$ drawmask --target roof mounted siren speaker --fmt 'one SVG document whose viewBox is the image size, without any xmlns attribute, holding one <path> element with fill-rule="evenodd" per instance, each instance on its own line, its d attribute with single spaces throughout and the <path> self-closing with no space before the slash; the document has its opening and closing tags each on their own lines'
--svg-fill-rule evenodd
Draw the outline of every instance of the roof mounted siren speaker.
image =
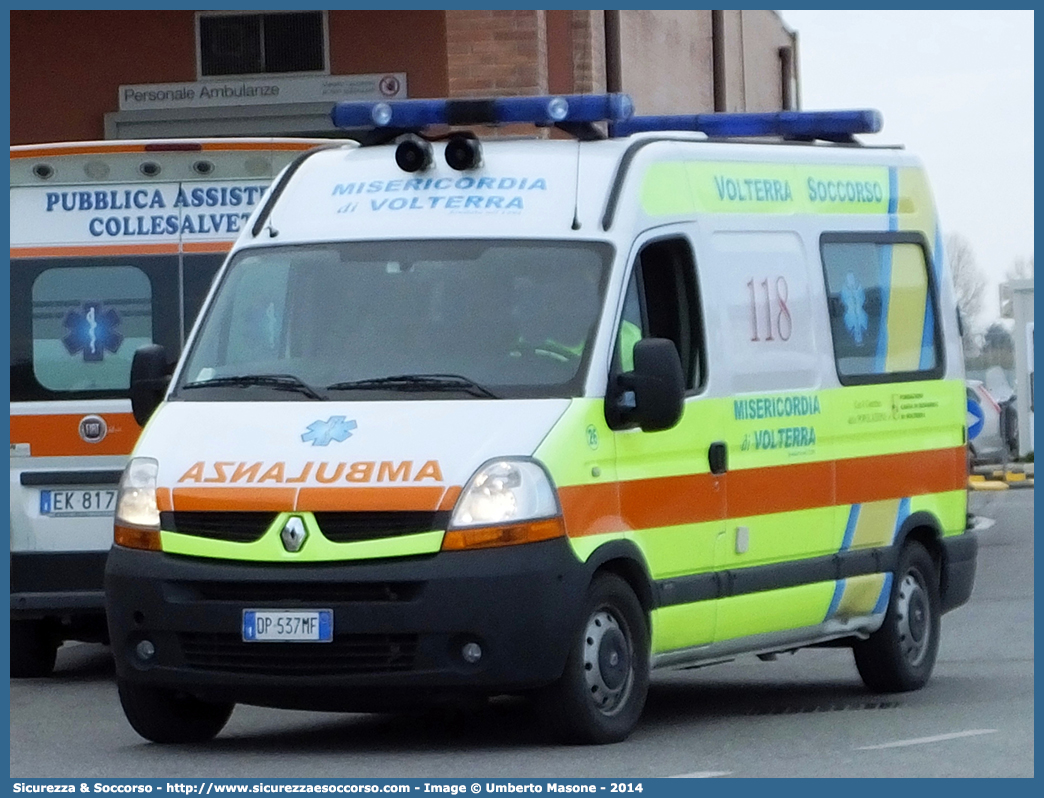
<svg viewBox="0 0 1044 798">
<path fill-rule="evenodd" d="M 430 167 L 433 161 L 432 146 L 429 142 L 415 135 L 407 134 L 400 139 L 395 151 L 395 159 L 397 164 L 403 171 L 411 173 L 423 171 Z"/>
<path fill-rule="evenodd" d="M 478 168 L 482 162 L 481 144 L 478 139 L 468 136 L 461 135 L 451 137 L 445 147 L 445 158 L 448 165 L 456 171 L 464 171 Z"/>
</svg>

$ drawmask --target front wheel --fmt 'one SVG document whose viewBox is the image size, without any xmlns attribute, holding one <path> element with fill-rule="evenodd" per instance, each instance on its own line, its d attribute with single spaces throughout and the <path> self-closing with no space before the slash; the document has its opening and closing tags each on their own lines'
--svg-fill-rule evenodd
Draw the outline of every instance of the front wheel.
<svg viewBox="0 0 1044 798">
<path fill-rule="evenodd" d="M 941 606 L 936 568 L 930 556 L 920 543 L 911 540 L 902 550 L 893 580 L 886 616 L 881 628 L 866 640 L 857 642 L 853 647 L 856 666 L 866 686 L 877 692 L 901 692 L 919 689 L 927 683 L 933 669 L 939 645 Z"/>
<path fill-rule="evenodd" d="M 125 714 L 130 724 L 138 734 L 148 740 L 158 743 L 192 743 L 205 742 L 214 738 L 226 724 L 234 708 L 234 703 L 211 703 L 174 690 L 134 684 L 120 679 L 118 683 L 118 694 Z"/>
<path fill-rule="evenodd" d="M 563 675 L 542 697 L 545 714 L 555 729 L 566 741 L 591 744 L 618 742 L 626 739 L 636 725 L 645 703 L 649 679 L 649 634 L 644 612 L 634 593 L 626 582 L 616 575 L 605 573 L 597 576 L 589 588 L 580 625 L 575 634 Z"/>
</svg>

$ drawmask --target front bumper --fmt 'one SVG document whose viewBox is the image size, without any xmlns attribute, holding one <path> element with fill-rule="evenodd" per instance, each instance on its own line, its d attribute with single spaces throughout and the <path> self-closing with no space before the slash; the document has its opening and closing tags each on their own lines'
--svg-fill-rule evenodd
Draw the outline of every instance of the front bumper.
<svg viewBox="0 0 1044 798">
<path fill-rule="evenodd" d="M 107 551 L 102 551 L 64 552 L 11 552 L 11 618 L 19 620 L 92 616 L 101 616 L 104 612 L 104 597 L 103 582 Z"/>
<path fill-rule="evenodd" d="M 109 627 L 119 677 L 133 682 L 181 689 L 201 697 L 288 708 L 362 710 L 427 702 L 469 693 L 486 695 L 525 690 L 553 682 L 561 673 L 579 617 L 587 575 L 565 538 L 527 545 L 362 563 L 328 563 L 301 565 L 257 564 L 112 548 L 104 575 Z M 330 643 L 263 643 L 242 641 L 243 609 L 333 609 L 334 640 Z M 153 642 L 156 656 L 144 664 L 134 651 L 143 638 Z M 482 659 L 471 665 L 460 654 L 469 641 L 481 645 Z"/>
<path fill-rule="evenodd" d="M 947 612 L 965 604 L 970 598 L 973 588 L 977 562 L 977 554 L 978 544 L 975 532 L 965 530 L 964 534 L 942 538 L 943 553 L 941 570 L 940 589 L 943 612 Z"/>
</svg>

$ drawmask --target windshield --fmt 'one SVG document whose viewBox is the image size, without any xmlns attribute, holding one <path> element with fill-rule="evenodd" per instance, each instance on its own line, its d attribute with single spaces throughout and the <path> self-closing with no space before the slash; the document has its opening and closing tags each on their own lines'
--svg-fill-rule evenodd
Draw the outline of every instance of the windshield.
<svg viewBox="0 0 1044 798">
<path fill-rule="evenodd" d="M 567 397 L 580 395 L 605 289 L 612 252 L 608 244 L 498 241 L 397 241 L 286 246 L 243 251 L 234 256 L 190 352 L 174 396 L 186 400 L 313 401 L 317 399 L 375 399 L 460 398 Z"/>
</svg>

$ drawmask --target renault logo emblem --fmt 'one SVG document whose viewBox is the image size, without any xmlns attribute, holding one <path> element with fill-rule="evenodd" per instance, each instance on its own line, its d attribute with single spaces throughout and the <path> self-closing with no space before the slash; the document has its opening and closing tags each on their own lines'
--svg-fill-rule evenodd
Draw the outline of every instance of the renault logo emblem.
<svg viewBox="0 0 1044 798">
<path fill-rule="evenodd" d="M 280 535 L 282 542 L 286 551 L 293 553 L 300 551 L 307 537 L 307 533 L 302 518 L 295 516 L 289 518 L 284 526 Z"/>
</svg>

